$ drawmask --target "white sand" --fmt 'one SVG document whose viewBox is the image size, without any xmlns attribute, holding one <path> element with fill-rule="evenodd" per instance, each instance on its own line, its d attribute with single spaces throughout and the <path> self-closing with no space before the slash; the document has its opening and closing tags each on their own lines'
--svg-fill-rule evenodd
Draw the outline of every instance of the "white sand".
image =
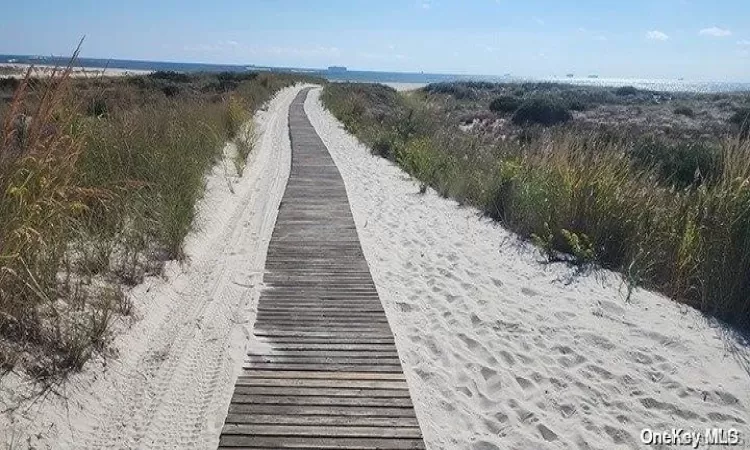
<svg viewBox="0 0 750 450">
<path fill-rule="evenodd" d="M 138 318 L 132 326 L 122 325 L 114 346 L 120 356 L 102 361 L 92 361 L 65 386 L 64 398 L 53 396 L 0 417 L 0 448 L 69 449 L 122 449 L 126 448 L 177 449 L 215 449 L 249 339 L 262 279 L 266 251 L 290 168 L 290 148 L 287 124 L 288 106 L 300 87 L 282 90 L 270 104 L 268 111 L 260 111 L 256 117 L 259 139 L 241 179 L 233 175 L 232 164 L 219 165 L 207 179 L 207 193 L 199 206 L 198 225 L 202 231 L 191 234 L 186 245 L 189 263 L 181 267 L 175 263 L 167 267 L 165 279 L 149 279 L 131 292 Z M 17 396 L 25 392 L 24 379 L 13 376 L 2 379 L 0 386 L 0 410 L 17 404 Z"/>
<path fill-rule="evenodd" d="M 344 178 L 364 251 L 393 330 L 429 449 L 587 449 L 644 448 L 639 439 L 642 427 L 666 431 L 676 428 L 719 426 L 741 430 L 750 445 L 750 363 L 748 348 L 731 350 L 738 343 L 720 328 L 713 328 L 695 311 L 652 293 L 640 291 L 626 304 L 619 277 L 606 271 L 597 276 L 575 277 L 564 265 L 541 265 L 535 252 L 495 223 L 432 192 L 419 196 L 418 184 L 386 160 L 374 156 L 322 109 L 315 90 L 305 105 L 312 122 L 329 149 Z"/>
<path fill-rule="evenodd" d="M 116 76 L 145 75 L 153 72 L 146 70 L 141 70 L 110 68 L 105 69 L 77 67 L 73 66 L 70 76 L 75 78 L 80 77 L 96 77 L 103 76 L 107 77 Z M 13 71 L 13 73 L 3 75 L 0 71 L 0 77 L 21 78 L 25 75 L 27 71 L 32 65 L 28 64 L 10 63 L 0 63 L 0 69 L 7 69 Z M 56 69 L 58 74 L 64 67 L 45 65 L 33 65 L 33 66 L 32 76 L 44 78 L 49 77 Z"/>
<path fill-rule="evenodd" d="M 538 264 L 536 255 L 500 226 L 431 192 L 419 196 L 417 183 L 384 159 L 373 156 L 318 105 L 318 91 L 313 91 L 305 107 L 343 174 L 364 250 L 395 335 L 429 449 L 473 450 L 567 448 L 640 448 L 639 433 L 644 426 L 664 430 L 674 427 L 736 426 L 748 436 L 750 385 L 748 350 L 729 352 L 737 342 L 706 323 L 696 312 L 653 294 L 639 291 L 628 305 L 624 300 L 616 274 L 576 278 L 563 266 Z M 168 266 L 165 279 L 149 279 L 131 292 L 139 319 L 129 326 L 122 324 L 115 344 L 119 357 L 90 362 L 65 388 L 66 401 L 54 396 L 0 416 L 0 448 L 11 443 L 13 449 L 123 449 L 215 449 L 237 374 L 250 339 L 266 251 L 289 170 L 288 106 L 300 88 L 284 89 L 256 119 L 260 138 L 242 178 L 232 177 L 230 168 L 217 167 L 208 178 L 208 190 L 199 212 L 201 231 L 191 235 L 186 246 L 190 264 Z M 22 377 L 5 377 L 0 386 L 0 408 L 10 407 L 25 390 Z"/>
</svg>

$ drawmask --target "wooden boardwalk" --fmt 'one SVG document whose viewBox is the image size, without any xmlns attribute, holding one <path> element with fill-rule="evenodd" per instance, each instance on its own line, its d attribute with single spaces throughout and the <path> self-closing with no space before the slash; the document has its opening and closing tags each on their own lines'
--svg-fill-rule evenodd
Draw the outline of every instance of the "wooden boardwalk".
<svg viewBox="0 0 750 450">
<path fill-rule="evenodd" d="M 361 248 L 342 178 L 330 155 L 306 116 L 303 106 L 308 90 L 303 90 L 292 103 L 289 114 L 292 160 L 291 172 L 268 251 L 265 280 L 268 287 L 261 295 L 254 334 L 269 345 L 250 352 L 237 382 L 220 440 L 220 448 L 287 449 L 425 449 L 392 334 Z"/>
</svg>

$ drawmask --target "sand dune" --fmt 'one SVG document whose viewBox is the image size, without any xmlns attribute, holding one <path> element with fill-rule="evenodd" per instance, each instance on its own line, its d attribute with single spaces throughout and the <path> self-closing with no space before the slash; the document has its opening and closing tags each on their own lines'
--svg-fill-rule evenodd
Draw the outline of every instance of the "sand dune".
<svg viewBox="0 0 750 450">
<path fill-rule="evenodd" d="M 578 276 L 565 266 L 540 264 L 537 254 L 497 224 L 478 216 L 477 212 L 431 193 L 418 195 L 419 186 L 394 165 L 376 156 L 345 131 L 318 101 L 319 90 L 311 92 L 305 108 L 343 175 L 363 247 L 397 342 L 429 449 L 589 449 L 644 448 L 639 435 L 643 428 L 667 431 L 676 428 L 734 427 L 750 439 L 750 354 L 725 330 L 706 321 L 697 312 L 652 293 L 637 290 L 628 304 L 620 277 L 606 271 L 593 276 Z"/>
</svg>

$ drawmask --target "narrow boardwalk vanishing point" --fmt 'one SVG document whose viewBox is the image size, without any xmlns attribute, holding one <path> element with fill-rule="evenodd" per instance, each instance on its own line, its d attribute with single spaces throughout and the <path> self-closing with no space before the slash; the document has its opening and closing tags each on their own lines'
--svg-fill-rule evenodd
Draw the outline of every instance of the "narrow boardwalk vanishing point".
<svg viewBox="0 0 750 450">
<path fill-rule="evenodd" d="M 424 449 L 424 445 L 392 334 L 361 248 L 343 181 L 335 164 L 307 117 L 303 107 L 309 88 L 298 93 L 290 108 L 289 123 L 292 152 L 291 172 L 268 251 L 265 280 L 267 288 L 260 297 L 254 335 L 267 344 L 263 349 L 251 349 L 236 385 L 220 440 L 220 448 L 307 449 Z"/>
</svg>

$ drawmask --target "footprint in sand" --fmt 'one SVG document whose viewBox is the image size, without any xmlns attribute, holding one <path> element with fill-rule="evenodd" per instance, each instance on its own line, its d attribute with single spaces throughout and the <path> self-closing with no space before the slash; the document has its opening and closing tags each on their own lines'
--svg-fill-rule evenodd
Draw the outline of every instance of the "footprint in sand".
<svg viewBox="0 0 750 450">
<path fill-rule="evenodd" d="M 511 354 L 508 352 L 503 350 L 499 352 L 499 353 L 502 358 L 506 364 L 510 367 L 514 366 L 515 364 L 515 360 Z"/>
<path fill-rule="evenodd" d="M 534 386 L 532 382 L 525 378 L 518 376 L 515 377 L 515 378 L 517 382 L 521 387 L 524 390 L 529 390 L 533 388 Z"/>
<path fill-rule="evenodd" d="M 531 297 L 535 297 L 540 295 L 538 292 L 532 289 L 527 287 L 523 287 L 520 292 L 527 296 Z"/>
<path fill-rule="evenodd" d="M 543 438 L 544 439 L 549 442 L 555 441 L 558 439 L 558 435 L 555 433 L 550 429 L 543 424 L 540 424 L 536 426 L 540 433 Z"/>
<path fill-rule="evenodd" d="M 501 448 L 496 445 L 486 441 L 478 441 L 473 443 L 471 449 L 474 450 L 501 450 L 499 449 Z"/>
<path fill-rule="evenodd" d="M 495 370 L 485 366 L 481 366 L 480 373 L 484 380 L 487 381 L 498 374 L 499 373 Z"/>
<path fill-rule="evenodd" d="M 401 302 L 397 302 L 396 305 L 401 312 L 408 313 L 412 312 L 416 309 L 414 306 L 407 303 Z"/>
</svg>

